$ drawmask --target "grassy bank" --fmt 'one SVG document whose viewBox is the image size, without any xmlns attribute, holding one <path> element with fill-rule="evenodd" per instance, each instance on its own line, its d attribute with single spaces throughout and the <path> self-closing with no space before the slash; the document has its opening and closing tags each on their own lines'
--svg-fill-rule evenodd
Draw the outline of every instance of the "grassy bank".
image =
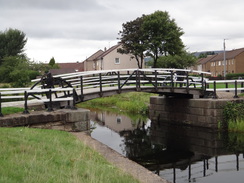
<svg viewBox="0 0 244 183">
<path fill-rule="evenodd" d="M 226 123 L 222 125 L 227 127 L 229 131 L 235 131 L 235 132 L 239 131 L 244 132 L 244 102 L 228 102 L 225 106 L 223 111 L 224 119 L 224 123 Z"/>
<path fill-rule="evenodd" d="M 121 113 L 122 112 L 129 114 L 134 114 L 147 115 L 148 113 L 148 108 L 150 97 L 151 96 L 156 94 L 145 93 L 141 92 L 131 92 L 129 93 L 125 93 L 112 96 L 108 97 L 100 98 L 92 100 L 78 104 L 78 107 L 86 108 L 91 109 L 107 110 L 108 111 Z"/>
<path fill-rule="evenodd" d="M 17 113 L 22 112 L 25 110 L 23 108 L 13 107 L 3 107 L 2 110 L 2 114 L 5 115 Z"/>
<path fill-rule="evenodd" d="M 109 182 L 119 183 L 138 182 L 130 176 L 126 175 L 108 162 L 96 152 L 85 146 L 82 143 L 69 133 L 61 131 L 36 129 L 22 128 L 0 128 L 0 152 L 0 182 L 9 183 L 17 183 L 21 182 L 36 183 L 51 182 L 56 183 L 61 183 L 72 182 L 76 183 L 80 182 L 84 183 Z"/>
</svg>

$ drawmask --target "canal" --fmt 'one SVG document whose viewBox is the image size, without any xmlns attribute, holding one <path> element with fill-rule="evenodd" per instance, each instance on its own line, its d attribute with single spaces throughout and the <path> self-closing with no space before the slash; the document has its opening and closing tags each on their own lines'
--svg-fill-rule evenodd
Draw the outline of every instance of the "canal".
<svg viewBox="0 0 244 183">
<path fill-rule="evenodd" d="M 140 118 L 136 119 L 123 115 L 99 111 L 91 112 L 91 124 L 92 128 L 91 133 L 92 137 L 113 149 L 124 156 L 140 164 L 156 174 L 169 181 L 175 183 L 197 182 L 198 183 L 228 183 L 232 182 L 239 183 L 243 183 L 244 179 L 244 134 L 238 133 L 233 133 L 219 132 L 204 128 L 196 128 L 181 126 L 172 126 L 162 122 L 151 123 L 150 119 Z"/>
</svg>

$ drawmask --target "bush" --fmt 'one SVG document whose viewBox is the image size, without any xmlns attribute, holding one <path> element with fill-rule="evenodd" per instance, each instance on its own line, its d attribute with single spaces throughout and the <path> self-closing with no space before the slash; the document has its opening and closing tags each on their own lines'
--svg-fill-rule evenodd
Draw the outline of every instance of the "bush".
<svg viewBox="0 0 244 183">
<path fill-rule="evenodd" d="M 244 73 L 230 73 L 226 75 L 226 79 L 230 79 L 228 80 L 234 79 L 232 80 L 239 79 L 241 77 L 243 80 L 244 78 Z"/>
</svg>

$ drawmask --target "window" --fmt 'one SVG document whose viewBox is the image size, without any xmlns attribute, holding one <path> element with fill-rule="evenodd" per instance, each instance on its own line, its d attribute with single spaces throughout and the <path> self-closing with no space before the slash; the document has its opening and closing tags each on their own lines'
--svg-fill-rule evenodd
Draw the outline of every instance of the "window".
<svg viewBox="0 0 244 183">
<path fill-rule="evenodd" d="M 221 61 L 220 60 L 218 65 L 220 66 L 221 65 Z"/>
<path fill-rule="evenodd" d="M 115 58 L 115 64 L 120 64 L 120 59 L 119 58 Z"/>
</svg>

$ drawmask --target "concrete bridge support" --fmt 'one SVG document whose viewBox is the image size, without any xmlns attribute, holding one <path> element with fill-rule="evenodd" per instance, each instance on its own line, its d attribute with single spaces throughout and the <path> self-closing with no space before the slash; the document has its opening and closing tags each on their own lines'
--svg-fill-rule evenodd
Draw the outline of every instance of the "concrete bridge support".
<svg viewBox="0 0 244 183">
<path fill-rule="evenodd" d="M 218 123 L 223 120 L 223 108 L 228 101 L 233 101 L 234 99 L 195 99 L 173 98 L 166 98 L 162 96 L 155 96 L 150 98 L 150 119 L 153 121 L 167 122 L 179 124 L 185 124 L 194 126 L 199 127 L 204 127 L 218 129 Z"/>
</svg>

